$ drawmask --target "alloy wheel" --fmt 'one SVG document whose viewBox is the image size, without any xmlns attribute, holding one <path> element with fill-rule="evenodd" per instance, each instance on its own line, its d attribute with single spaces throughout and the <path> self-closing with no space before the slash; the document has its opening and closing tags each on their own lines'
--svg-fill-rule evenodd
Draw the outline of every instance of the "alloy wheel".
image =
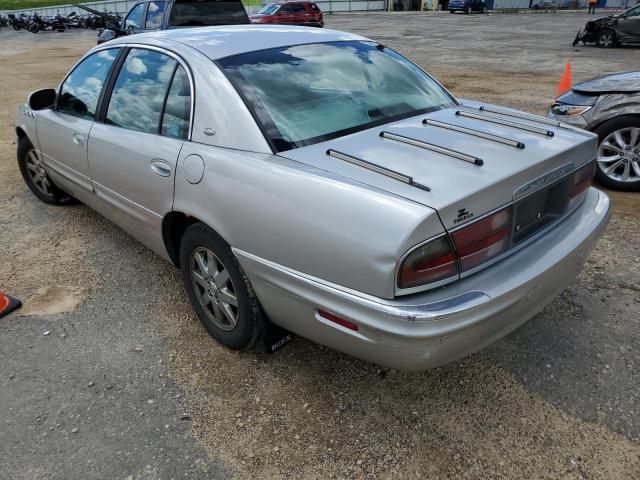
<svg viewBox="0 0 640 480">
<path fill-rule="evenodd" d="M 620 182 L 636 182 L 640 181 L 640 127 L 627 127 L 615 131 L 608 135 L 601 143 L 598 149 L 598 156 L 597 158 L 598 166 L 605 175 L 611 179 Z"/>
<path fill-rule="evenodd" d="M 199 302 L 209 319 L 219 328 L 224 331 L 231 331 L 238 325 L 238 300 L 235 288 L 228 271 L 218 257 L 209 249 L 201 247 L 193 251 L 190 261 L 190 274 L 193 287 Z"/>
<path fill-rule="evenodd" d="M 26 166 L 28 174 L 35 187 L 46 196 L 52 196 L 53 194 L 50 181 L 43 164 L 37 153 L 34 149 L 30 149 L 27 154 Z"/>
<path fill-rule="evenodd" d="M 613 34 L 609 32 L 604 32 L 606 33 L 601 34 L 600 39 L 599 37 L 598 45 L 602 47 L 607 48 L 611 47 L 614 43 Z"/>
</svg>

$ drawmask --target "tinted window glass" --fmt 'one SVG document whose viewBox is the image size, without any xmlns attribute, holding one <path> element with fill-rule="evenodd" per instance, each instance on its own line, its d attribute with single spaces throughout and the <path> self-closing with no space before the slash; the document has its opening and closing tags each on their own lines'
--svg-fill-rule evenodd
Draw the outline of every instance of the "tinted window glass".
<svg viewBox="0 0 640 480">
<path fill-rule="evenodd" d="M 163 104 L 177 61 L 161 53 L 149 50 L 137 49 L 131 49 L 117 77 L 109 103 L 106 119 L 107 123 L 126 128 L 149 133 L 158 133 Z"/>
<path fill-rule="evenodd" d="M 279 9 L 279 5 L 275 4 L 268 4 L 258 11 L 258 14 L 265 14 L 265 15 L 274 13 Z"/>
<path fill-rule="evenodd" d="M 110 49 L 93 54 L 81 62 L 73 71 L 65 81 L 61 88 L 58 104 L 58 110 L 65 113 L 84 118 L 93 119 L 95 115 L 99 97 L 104 83 L 110 69 L 120 49 Z"/>
<path fill-rule="evenodd" d="M 186 139 L 188 136 L 191 105 L 191 99 L 190 86 L 186 72 L 181 66 L 177 68 L 167 98 L 160 134 L 173 137 Z"/>
<path fill-rule="evenodd" d="M 162 20 L 164 15 L 166 4 L 165 2 L 150 2 L 148 6 L 146 18 L 145 23 L 145 29 L 157 29 L 161 28 L 162 24 Z"/>
<path fill-rule="evenodd" d="M 282 5 L 279 10 L 279 13 L 291 13 L 293 10 L 291 5 Z"/>
<path fill-rule="evenodd" d="M 455 105 L 451 96 L 423 71 L 395 52 L 371 42 L 347 41 L 291 46 L 246 53 L 219 60 L 221 65 L 243 95 L 275 147 L 280 151 L 318 142 L 359 130 Z"/>
<path fill-rule="evenodd" d="M 295 5 L 291 5 L 291 10 L 294 14 L 295 13 L 305 12 L 306 10 L 304 6 L 299 4 L 293 4 Z"/>
<path fill-rule="evenodd" d="M 142 27 L 142 19 L 144 8 L 144 4 L 139 4 L 134 7 L 126 18 L 124 24 L 124 29 L 138 29 Z"/>
<path fill-rule="evenodd" d="M 217 25 L 244 24 L 248 23 L 248 19 L 242 3 L 239 1 L 226 1 L 208 0 L 194 1 L 176 0 L 171 10 L 169 22 L 169 26 L 196 26 Z"/>
<path fill-rule="evenodd" d="M 626 12 L 626 16 L 629 17 L 631 17 L 640 16 L 640 5 L 634 8 L 633 8 Z"/>
</svg>

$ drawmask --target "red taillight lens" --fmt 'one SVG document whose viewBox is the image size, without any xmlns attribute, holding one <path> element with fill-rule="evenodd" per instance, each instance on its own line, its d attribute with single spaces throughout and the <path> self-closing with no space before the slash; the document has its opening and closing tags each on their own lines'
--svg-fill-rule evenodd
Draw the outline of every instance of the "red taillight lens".
<svg viewBox="0 0 640 480">
<path fill-rule="evenodd" d="M 472 269 L 485 262 L 503 253 L 508 248 L 510 237 L 512 221 L 512 208 L 508 207 L 451 234 L 460 262 L 460 267 L 462 272 Z"/>
<path fill-rule="evenodd" d="M 573 187 L 570 193 L 570 199 L 575 198 L 591 186 L 595 173 L 595 162 L 590 162 L 589 164 L 577 170 L 574 174 L 574 178 Z"/>
<path fill-rule="evenodd" d="M 408 288 L 428 283 L 431 283 L 447 279 L 458 274 L 457 259 L 449 240 L 446 236 L 430 242 L 417 248 L 406 257 L 401 266 L 398 277 L 398 288 Z"/>
</svg>

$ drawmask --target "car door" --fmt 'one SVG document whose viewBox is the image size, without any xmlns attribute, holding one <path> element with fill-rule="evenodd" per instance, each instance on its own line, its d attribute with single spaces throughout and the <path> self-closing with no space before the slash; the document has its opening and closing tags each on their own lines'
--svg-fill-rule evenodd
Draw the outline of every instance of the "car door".
<svg viewBox="0 0 640 480">
<path fill-rule="evenodd" d="M 93 186 L 103 214 L 157 252 L 164 254 L 161 228 L 163 217 L 172 210 L 175 168 L 181 148 L 189 136 L 190 117 L 192 108 L 191 85 L 187 69 L 177 57 L 168 52 L 139 47 L 129 49 L 118 73 L 110 83 L 98 118 L 91 131 L 88 154 Z"/>
<path fill-rule="evenodd" d="M 81 200 L 86 201 L 93 196 L 87 153 L 87 140 L 95 118 L 100 96 L 109 73 L 121 48 L 109 48 L 95 53 L 83 59 L 68 75 L 60 86 L 55 108 L 40 111 L 37 118 L 37 135 L 43 161 L 53 181 Z"/>
<path fill-rule="evenodd" d="M 276 14 L 278 18 L 276 23 L 289 24 L 294 23 L 294 19 L 293 12 L 292 8 L 290 4 L 281 5 Z"/>
<path fill-rule="evenodd" d="M 304 5 L 296 3 L 290 5 L 291 11 L 291 16 L 292 18 L 291 23 L 298 24 L 302 25 L 303 24 L 310 22 L 310 13 L 306 9 Z"/>
<path fill-rule="evenodd" d="M 618 40 L 622 42 L 636 43 L 640 43 L 640 5 L 639 5 L 629 10 L 618 20 L 617 29 Z"/>
<path fill-rule="evenodd" d="M 143 24 L 143 20 L 145 15 L 146 3 L 142 2 L 135 5 L 129 12 L 125 18 L 122 23 L 122 30 L 126 31 L 128 35 L 131 34 L 140 33 L 144 31 Z"/>
</svg>

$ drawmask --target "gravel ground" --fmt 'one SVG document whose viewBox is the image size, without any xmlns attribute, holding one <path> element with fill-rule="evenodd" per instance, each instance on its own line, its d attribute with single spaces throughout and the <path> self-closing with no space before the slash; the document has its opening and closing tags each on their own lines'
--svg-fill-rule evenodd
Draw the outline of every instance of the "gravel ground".
<svg viewBox="0 0 640 480">
<path fill-rule="evenodd" d="M 298 338 L 275 355 L 241 354 L 223 349 L 207 336 L 188 305 L 177 271 L 104 219 L 81 205 L 55 209 L 38 202 L 23 184 L 16 166 L 12 130 L 14 107 L 33 89 L 56 84 L 74 60 L 95 42 L 91 31 L 36 35 L 0 30 L 0 237 L 0 287 L 27 301 L 21 312 L 0 320 L 0 479 L 339 478 L 517 478 L 521 479 L 640 478 L 640 354 L 639 195 L 612 193 L 614 219 L 578 279 L 556 301 L 519 330 L 481 353 L 450 365 L 422 373 L 406 373 L 380 368 Z M 374 14 L 326 16 L 330 27 L 362 33 L 407 54 L 461 97 L 483 99 L 543 114 L 566 61 L 572 61 L 576 80 L 637 65 L 638 50 L 571 49 L 572 34 L 587 18 L 585 14 L 512 15 L 432 15 Z"/>
</svg>

